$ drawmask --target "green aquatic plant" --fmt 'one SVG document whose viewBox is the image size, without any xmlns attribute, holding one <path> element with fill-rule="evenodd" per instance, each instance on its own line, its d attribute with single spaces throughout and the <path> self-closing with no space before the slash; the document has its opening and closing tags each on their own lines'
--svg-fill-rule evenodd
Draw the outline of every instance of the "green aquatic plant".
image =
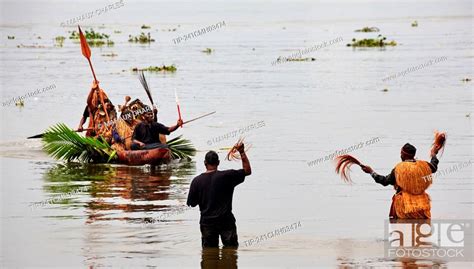
<svg viewBox="0 0 474 269">
<path fill-rule="evenodd" d="M 56 46 L 62 47 L 64 42 L 66 38 L 67 37 L 62 36 L 59 36 L 55 37 Z"/>
<path fill-rule="evenodd" d="M 398 44 L 393 40 L 389 42 L 384 41 L 388 38 L 381 35 L 379 35 L 375 38 L 365 39 L 358 40 L 354 38 L 353 37 L 352 42 L 351 44 L 347 44 L 347 46 L 352 47 L 380 47 L 391 46 L 395 46 Z"/>
<path fill-rule="evenodd" d="M 110 36 L 104 33 L 95 32 L 91 27 L 90 31 L 86 30 L 85 29 L 84 35 L 86 39 L 88 44 L 91 46 L 101 46 L 105 45 L 110 46 L 114 45 L 113 41 L 109 39 L 111 37 Z M 68 38 L 78 42 L 80 41 L 80 37 L 79 32 L 73 30 Z"/>
<path fill-rule="evenodd" d="M 379 32 L 380 30 L 379 28 L 375 27 L 363 27 L 365 28 L 355 30 L 355 32 Z"/>
<path fill-rule="evenodd" d="M 59 160 L 71 161 L 78 160 L 82 162 L 86 162 L 103 163 L 115 160 L 116 156 L 116 151 L 112 149 L 110 145 L 104 140 L 91 137 L 84 137 L 79 134 L 62 123 L 58 123 L 47 130 L 42 138 L 43 144 L 43 149 L 47 154 L 56 159 Z"/>
<path fill-rule="evenodd" d="M 411 23 L 411 26 L 414 27 L 418 27 L 418 23 L 419 22 L 415 21 Z"/>
<path fill-rule="evenodd" d="M 178 69 L 173 65 L 168 66 L 162 65 L 164 66 L 151 66 L 144 68 L 138 68 L 136 67 L 132 68 L 132 71 L 135 72 L 143 71 L 156 72 L 162 72 L 160 71 L 167 72 L 174 72 Z"/>
<path fill-rule="evenodd" d="M 24 105 L 24 100 L 19 100 L 15 102 L 15 105 L 19 107 L 23 107 Z"/>
<path fill-rule="evenodd" d="M 152 27 L 144 24 L 141 26 L 141 29 L 149 29 Z"/>
<path fill-rule="evenodd" d="M 210 54 L 214 51 L 210 48 L 207 48 L 201 52 L 205 53 Z"/>
<path fill-rule="evenodd" d="M 192 156 L 194 156 L 196 152 L 196 150 L 189 140 L 182 138 L 182 135 L 179 136 L 174 138 L 166 142 L 171 152 L 171 158 L 174 159 L 183 159 L 190 160 Z"/>
<path fill-rule="evenodd" d="M 155 40 L 151 38 L 151 37 L 150 33 L 146 34 L 143 32 L 138 36 L 133 37 L 132 35 L 129 35 L 129 37 L 128 41 L 134 43 L 146 43 L 155 42 Z"/>
<path fill-rule="evenodd" d="M 115 57 L 119 55 L 117 54 L 116 54 L 112 52 L 113 53 L 108 53 L 102 54 L 100 55 L 107 57 Z"/>
<path fill-rule="evenodd" d="M 15 39 L 15 36 L 7 36 L 8 39 Z"/>
<path fill-rule="evenodd" d="M 310 61 L 316 61 L 316 58 L 311 57 L 303 58 L 285 58 L 280 56 L 280 57 L 277 58 L 277 62 L 287 61 L 291 62 L 295 62 Z"/>
</svg>

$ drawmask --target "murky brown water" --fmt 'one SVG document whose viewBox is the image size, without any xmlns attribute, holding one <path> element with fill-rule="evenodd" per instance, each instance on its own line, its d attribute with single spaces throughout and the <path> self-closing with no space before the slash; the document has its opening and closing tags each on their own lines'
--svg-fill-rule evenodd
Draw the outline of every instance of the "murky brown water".
<svg viewBox="0 0 474 269">
<path fill-rule="evenodd" d="M 384 258 L 384 229 L 393 190 L 375 184 L 370 177 L 354 168 L 354 185 L 344 185 L 334 172 L 333 162 L 326 161 L 310 167 L 308 162 L 375 137 L 381 139 L 352 153 L 381 173 L 388 174 L 399 159 L 399 147 L 407 142 L 417 145 L 419 159 L 427 159 L 433 131 L 437 129 L 448 131 L 448 143 L 439 168 L 444 169 L 473 158 L 473 84 L 460 79 L 473 76 L 472 5 L 470 1 L 406 3 L 392 2 L 262 2 L 201 3 L 181 2 L 125 2 L 124 6 L 83 22 L 83 27 L 110 33 L 114 47 L 92 48 L 92 60 L 100 83 L 116 105 L 122 103 L 125 95 L 148 100 L 131 68 L 176 63 L 178 70 L 175 74 L 146 74 L 160 113 L 160 121 L 169 125 L 177 120 L 173 89 L 178 89 L 184 120 L 215 110 L 217 114 L 191 124 L 176 132 L 192 141 L 199 151 L 192 162 L 159 167 L 129 167 L 113 165 L 86 165 L 55 162 L 42 153 L 40 141 L 25 140 L 59 121 L 75 128 L 81 116 L 92 77 L 78 45 L 66 39 L 63 47 L 55 47 L 53 38 L 75 28 L 61 28 L 59 23 L 111 3 L 93 1 L 80 4 L 44 1 L 40 2 L 1 2 L 1 101 L 54 84 L 57 88 L 26 100 L 23 108 L 12 106 L 2 107 L 0 152 L 1 166 L 1 248 L 0 255 L 2 267 L 108 267 L 209 268 L 382 267 L 389 268 L 423 266 L 465 268 L 469 264 L 443 261 L 401 261 Z M 184 208 L 190 181 L 204 170 L 203 157 L 206 151 L 231 145 L 235 139 L 212 139 L 261 121 L 266 124 L 258 129 L 242 132 L 253 146 L 248 153 L 254 173 L 234 192 L 234 207 L 241 248 L 202 251 L 200 246 L 199 211 Z M 473 167 L 469 166 L 438 178 L 430 189 L 433 219 L 473 219 Z M 398 42 L 399 46 L 382 49 L 353 49 L 345 46 L 352 38 L 373 37 L 371 33 L 354 33 L 363 26 L 377 26 L 383 35 Z M 312 62 L 290 62 L 272 66 L 275 59 L 339 37 L 343 41 L 303 56 L 317 58 Z M 251 246 L 241 246 L 243 242 L 296 222 L 302 223 L 298 229 Z M 222 21 L 226 27 L 176 45 L 171 40 L 176 37 Z M 447 57 L 443 61 L 385 83 L 381 79 L 439 57 Z M 128 34 L 137 35 L 142 31 L 150 31 L 156 42 L 149 45 L 127 43 Z M 221 169 L 240 168 L 240 163 L 222 162 Z M 200 52 L 208 46 L 216 51 L 210 54 Z M 150 30 L 141 30 L 141 24 L 152 25 Z M 419 27 L 409 26 L 416 19 Z M 117 57 L 101 56 L 113 52 Z M 175 32 L 162 31 L 177 27 Z"/>
</svg>

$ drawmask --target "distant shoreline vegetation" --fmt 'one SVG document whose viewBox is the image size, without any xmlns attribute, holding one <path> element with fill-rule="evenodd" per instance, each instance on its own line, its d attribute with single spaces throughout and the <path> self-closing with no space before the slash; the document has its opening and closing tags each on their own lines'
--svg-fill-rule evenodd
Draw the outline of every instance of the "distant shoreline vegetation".
<svg viewBox="0 0 474 269">
<path fill-rule="evenodd" d="M 342 37 L 338 37 L 334 39 L 329 41 L 324 41 L 324 42 L 302 50 L 301 49 L 294 53 L 286 57 L 278 57 L 278 59 L 272 62 L 271 65 L 274 66 L 277 64 L 280 64 L 284 62 L 293 61 L 302 61 L 306 60 L 313 61 L 312 58 L 302 58 L 302 55 L 307 54 L 326 47 L 333 45 L 344 40 L 343 39 Z"/>
</svg>

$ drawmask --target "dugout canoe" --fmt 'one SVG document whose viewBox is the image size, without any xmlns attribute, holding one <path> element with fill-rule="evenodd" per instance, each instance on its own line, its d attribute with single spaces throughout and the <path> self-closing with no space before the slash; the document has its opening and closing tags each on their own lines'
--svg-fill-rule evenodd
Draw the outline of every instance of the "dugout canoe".
<svg viewBox="0 0 474 269">
<path fill-rule="evenodd" d="M 146 164 L 157 165 L 169 162 L 171 158 L 170 151 L 168 148 L 162 147 L 158 148 L 139 150 L 133 150 L 117 151 L 118 163 L 128 165 L 144 165 Z"/>
</svg>

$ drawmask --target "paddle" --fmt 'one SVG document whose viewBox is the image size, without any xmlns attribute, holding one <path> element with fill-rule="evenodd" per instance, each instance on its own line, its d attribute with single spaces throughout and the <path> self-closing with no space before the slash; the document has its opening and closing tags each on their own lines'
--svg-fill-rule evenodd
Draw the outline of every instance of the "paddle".
<svg viewBox="0 0 474 269">
<path fill-rule="evenodd" d="M 88 44 L 86 39 L 83 34 L 81 29 L 79 25 L 78 28 L 80 37 L 81 49 L 83 56 L 87 59 L 91 69 L 94 79 L 96 83 L 98 82 L 92 65 L 90 57 L 91 57 L 91 52 Z M 102 89 L 98 86 L 99 90 L 99 95 L 103 110 L 104 110 L 106 117 L 108 123 L 110 121 L 106 106 L 105 106 Z"/>
<path fill-rule="evenodd" d="M 183 122 L 183 125 L 191 122 L 202 118 L 213 114 L 217 112 L 215 111 L 208 113 L 203 115 L 187 121 Z"/>
<path fill-rule="evenodd" d="M 28 139 L 34 139 L 41 138 L 46 134 L 44 133 L 36 135 L 28 137 L 26 138 Z M 86 128 L 80 131 L 78 130 L 73 130 L 76 132 L 80 132 L 84 131 L 93 130 L 92 128 Z"/>
</svg>

